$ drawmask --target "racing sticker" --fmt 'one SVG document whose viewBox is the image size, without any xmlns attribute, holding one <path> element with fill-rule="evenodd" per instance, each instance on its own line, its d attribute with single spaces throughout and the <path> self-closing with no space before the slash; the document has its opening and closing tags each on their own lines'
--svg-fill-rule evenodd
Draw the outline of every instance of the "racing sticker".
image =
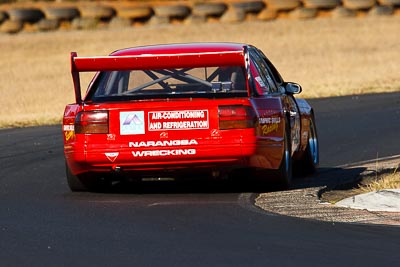
<svg viewBox="0 0 400 267">
<path fill-rule="evenodd" d="M 74 134 L 74 125 L 64 125 L 63 128 L 65 139 L 65 141 L 68 141 L 73 138 Z"/>
<path fill-rule="evenodd" d="M 164 150 L 160 150 L 140 151 L 133 151 L 132 154 L 135 157 L 155 157 L 174 156 L 191 155 L 195 155 L 196 153 L 196 149 L 171 149 L 173 150 L 166 149 L 162 149 Z"/>
<path fill-rule="evenodd" d="M 107 141 L 115 141 L 116 135 L 114 134 L 107 134 Z"/>
<path fill-rule="evenodd" d="M 114 162 L 118 156 L 119 154 L 119 152 L 115 152 L 113 153 L 105 153 L 105 155 L 109 160 L 110 162 Z"/>
<path fill-rule="evenodd" d="M 262 131 L 262 135 L 265 135 L 263 136 L 270 134 L 270 133 L 278 131 L 280 122 L 281 122 L 281 118 L 279 117 L 270 117 L 266 118 L 262 117 L 263 118 L 259 118 L 259 122 L 262 126 L 261 127 Z"/>
<path fill-rule="evenodd" d="M 158 140 L 159 141 L 143 141 L 129 142 L 129 147 L 139 148 L 160 147 L 160 149 L 154 150 L 132 151 L 132 155 L 135 157 L 154 157 L 173 156 L 196 155 L 196 149 L 192 148 L 173 149 L 169 149 L 168 147 L 177 146 L 191 146 L 198 145 L 198 142 L 194 139 L 185 139 L 183 140 L 166 140 L 162 141 Z"/>
<path fill-rule="evenodd" d="M 255 79 L 260 86 L 262 87 L 266 87 L 266 86 L 261 77 L 257 76 L 256 78 L 255 76 Z"/>
<path fill-rule="evenodd" d="M 183 110 L 179 111 L 157 111 L 148 113 L 148 130 L 151 131 L 180 130 L 205 129 L 209 129 L 209 123 L 208 110 Z"/>
<path fill-rule="evenodd" d="M 120 112 L 120 134 L 123 135 L 131 135 L 144 134 L 145 132 L 144 115 L 144 111 L 136 111 L 134 112 Z"/>
</svg>

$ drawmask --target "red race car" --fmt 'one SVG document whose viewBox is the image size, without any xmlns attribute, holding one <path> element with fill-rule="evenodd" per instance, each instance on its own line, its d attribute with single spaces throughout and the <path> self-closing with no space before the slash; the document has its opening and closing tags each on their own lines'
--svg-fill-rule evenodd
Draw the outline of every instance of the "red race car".
<svg viewBox="0 0 400 267">
<path fill-rule="evenodd" d="M 275 183 L 282 188 L 289 188 L 292 178 L 292 167 L 294 163 L 305 172 L 313 172 L 319 163 L 318 143 L 313 108 L 304 100 L 292 96 L 301 92 L 301 86 L 295 83 L 285 82 L 274 66 L 260 50 L 251 45 L 232 43 L 190 43 L 147 46 L 119 50 L 108 56 L 94 57 L 78 57 L 76 53 L 71 53 L 71 69 L 75 90 L 75 103 L 66 106 L 63 119 L 64 150 L 68 185 L 72 191 L 96 190 L 115 181 L 122 181 L 126 179 L 145 179 L 180 178 L 194 174 L 209 174 L 215 177 L 244 173 L 242 179 L 249 179 L 250 174 L 266 181 L 276 179 Z M 80 72 L 96 72 L 89 85 L 85 97 L 81 97 Z"/>
</svg>

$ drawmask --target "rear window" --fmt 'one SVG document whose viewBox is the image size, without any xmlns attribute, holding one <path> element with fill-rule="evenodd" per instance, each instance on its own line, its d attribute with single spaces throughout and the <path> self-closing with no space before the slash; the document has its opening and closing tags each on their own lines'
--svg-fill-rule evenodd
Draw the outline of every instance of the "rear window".
<svg viewBox="0 0 400 267">
<path fill-rule="evenodd" d="M 218 97 L 222 97 L 247 96 L 247 91 L 244 73 L 244 69 L 239 66 L 225 66 L 223 67 L 208 67 L 194 68 L 172 69 L 146 70 L 118 71 L 113 71 L 103 72 L 98 75 L 96 80 L 91 87 L 90 92 L 86 100 L 97 102 L 125 99 L 140 99 L 163 98 L 196 97 L 207 97 L 211 98 Z"/>
</svg>

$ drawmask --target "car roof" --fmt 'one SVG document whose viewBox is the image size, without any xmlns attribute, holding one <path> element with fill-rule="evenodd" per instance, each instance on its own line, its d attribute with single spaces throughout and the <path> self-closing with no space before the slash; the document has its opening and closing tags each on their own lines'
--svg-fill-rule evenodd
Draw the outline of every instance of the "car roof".
<svg viewBox="0 0 400 267">
<path fill-rule="evenodd" d="M 189 43 L 169 44 L 153 45 L 136 47 L 121 49 L 114 52 L 109 55 L 112 56 L 120 56 L 141 55 L 146 54 L 153 55 L 164 54 L 162 55 L 169 54 L 174 55 L 178 54 L 199 53 L 205 53 L 228 52 L 243 51 L 244 47 L 248 45 L 244 44 L 238 43 L 225 43 L 221 42 L 217 43 L 205 42 L 203 43 Z"/>
</svg>

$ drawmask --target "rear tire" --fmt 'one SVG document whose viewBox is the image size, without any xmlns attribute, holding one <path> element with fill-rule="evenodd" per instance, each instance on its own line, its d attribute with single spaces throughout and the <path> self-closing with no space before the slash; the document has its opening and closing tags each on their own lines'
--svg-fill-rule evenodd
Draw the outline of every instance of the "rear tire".
<svg viewBox="0 0 400 267">
<path fill-rule="evenodd" d="M 289 189 L 292 181 L 292 172 L 293 174 L 292 167 L 291 147 L 290 128 L 288 124 L 286 126 L 286 130 L 284 140 L 284 152 L 283 156 L 282 161 L 278 170 L 277 177 L 278 178 L 277 185 L 279 189 L 284 190 Z"/>
<path fill-rule="evenodd" d="M 81 178 L 76 175 L 72 174 L 71 170 L 70 169 L 66 163 L 66 174 L 68 185 L 71 191 L 74 192 L 78 192 L 87 191 L 88 189 L 81 180 Z"/>
<path fill-rule="evenodd" d="M 290 127 L 287 121 L 285 130 L 284 141 L 284 150 L 281 162 L 279 168 L 274 170 L 268 169 L 258 170 L 255 175 L 257 183 L 258 189 L 264 190 L 286 190 L 290 188 L 292 180 L 293 167 L 291 153 L 291 148 Z"/>
<path fill-rule="evenodd" d="M 303 155 L 299 160 L 295 162 L 296 168 L 296 172 L 297 172 L 301 175 L 309 175 L 314 173 L 319 164 L 319 146 L 316 126 L 314 117 L 312 114 L 310 121 L 310 125 L 308 141 L 307 147 Z"/>
<path fill-rule="evenodd" d="M 66 173 L 68 185 L 72 192 L 80 192 L 84 191 L 97 192 L 108 192 L 111 188 L 112 184 L 112 180 L 110 176 L 106 174 L 102 173 L 98 173 L 94 174 L 92 173 L 88 173 L 77 175 L 72 174 L 70 169 L 66 163 Z"/>
</svg>

